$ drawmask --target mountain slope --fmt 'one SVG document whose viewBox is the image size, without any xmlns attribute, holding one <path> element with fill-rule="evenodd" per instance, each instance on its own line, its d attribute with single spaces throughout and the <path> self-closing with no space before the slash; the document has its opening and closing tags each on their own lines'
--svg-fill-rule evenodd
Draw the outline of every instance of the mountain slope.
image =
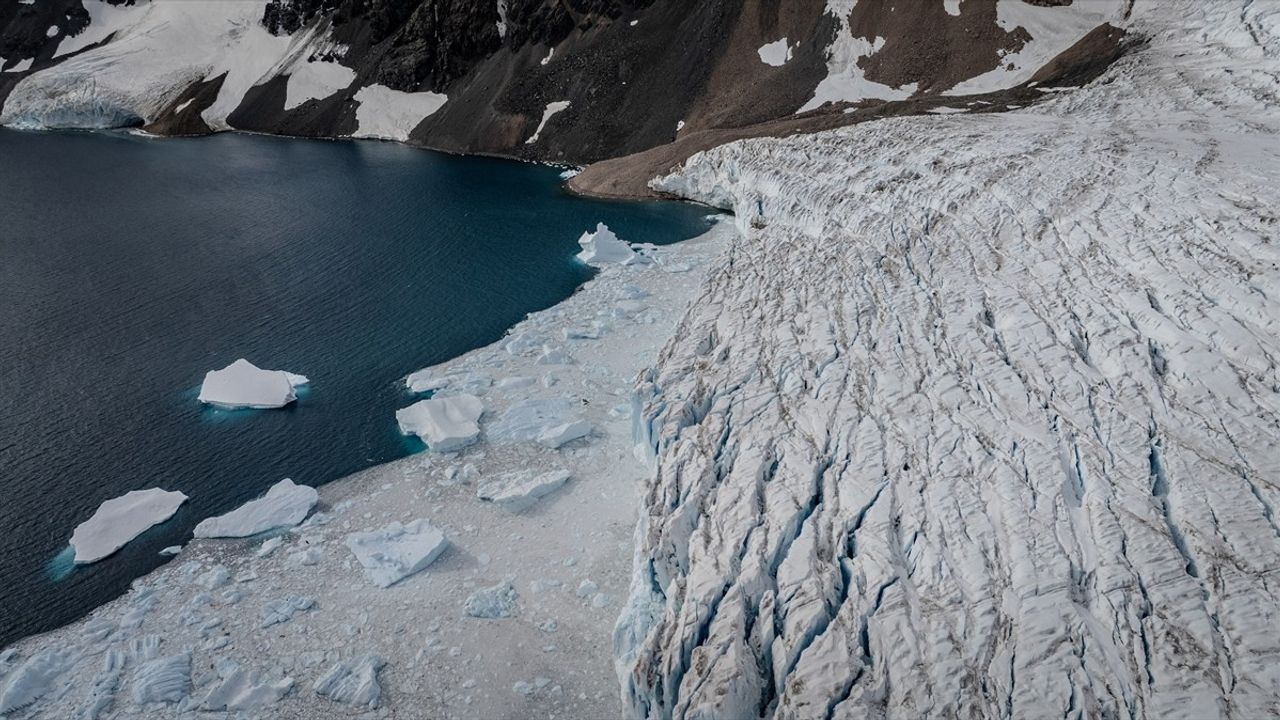
<svg viewBox="0 0 1280 720">
<path fill-rule="evenodd" d="M 707 131 L 732 132 L 804 113 L 823 117 L 827 127 L 858 121 L 842 112 L 912 98 L 942 99 L 967 82 L 979 93 L 1024 85 L 1040 67 L 1094 29 L 1123 15 L 1124 0 L 1090 0 L 1048 8 L 1018 0 L 975 0 L 908 3 L 896 9 L 848 0 L 714 0 L 697 4 L 672 0 L 507 0 L 480 3 L 457 0 L 376 1 L 336 0 L 138 0 L 137 4 L 84 0 L 28 5 L 19 0 L 0 0 L 0 122 L 21 128 L 142 126 L 159 134 L 195 134 L 228 129 L 322 137 L 385 137 L 445 150 L 584 164 L 665 145 L 684 135 Z"/>
</svg>

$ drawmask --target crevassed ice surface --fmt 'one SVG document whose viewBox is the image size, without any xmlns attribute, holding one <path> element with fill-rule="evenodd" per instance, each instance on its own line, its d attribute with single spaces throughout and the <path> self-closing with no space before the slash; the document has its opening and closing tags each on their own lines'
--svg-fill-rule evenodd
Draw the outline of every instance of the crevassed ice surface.
<svg viewBox="0 0 1280 720">
<path fill-rule="evenodd" d="M 1280 535 L 1274 510 L 1280 499 L 1280 251 L 1277 247 L 1280 4 L 1227 2 L 1136 3 L 1131 28 L 1151 41 L 1087 87 L 1020 113 L 887 120 L 814 136 L 736 143 L 696 156 L 662 187 L 736 208 L 745 234 L 730 248 L 642 388 L 641 440 L 655 458 L 657 473 L 644 493 L 632 594 L 615 636 L 625 700 L 633 716 L 717 718 L 1012 717 L 1273 717 L 1280 713 Z"/>
</svg>

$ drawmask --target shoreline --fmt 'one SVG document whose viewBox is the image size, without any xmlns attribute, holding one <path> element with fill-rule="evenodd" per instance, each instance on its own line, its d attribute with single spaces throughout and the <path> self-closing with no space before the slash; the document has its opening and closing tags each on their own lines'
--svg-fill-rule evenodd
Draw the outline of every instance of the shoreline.
<svg viewBox="0 0 1280 720">
<path fill-rule="evenodd" d="M 56 666 L 34 703 L 5 717 L 65 716 L 80 712 L 101 696 L 113 713 L 133 708 L 140 664 L 167 659 L 189 669 L 188 690 L 175 708 L 195 710 L 238 669 L 253 676 L 259 690 L 288 682 L 290 690 L 267 706 L 272 717 L 290 718 L 368 710 L 336 704 L 311 689 L 318 676 L 337 665 L 374 652 L 387 663 L 376 675 L 383 714 L 393 717 L 504 716 L 512 711 L 587 719 L 621 712 L 610 634 L 628 593 L 639 490 L 647 468 L 634 458 L 629 409 L 632 387 L 639 371 L 653 363 L 700 286 L 700 276 L 735 229 L 722 220 L 702 236 L 649 251 L 660 260 L 653 265 L 605 268 L 562 303 L 528 316 L 499 341 L 430 369 L 484 400 L 486 432 L 500 422 L 508 408 L 525 400 L 562 398 L 595 428 L 593 436 L 552 451 L 529 442 L 485 441 L 456 454 L 419 453 L 321 485 L 317 511 L 297 529 L 275 534 L 285 545 L 260 558 L 265 536 L 239 541 L 191 541 L 173 561 L 135 580 L 129 592 L 67 626 L 16 642 L 0 655 L 0 684 L 8 694 L 25 666 L 43 663 Z M 423 517 L 444 530 L 452 545 L 431 567 L 385 590 L 373 586 L 342 542 L 348 534 Z M 475 497 L 478 482 L 529 467 L 564 468 L 574 474 L 567 485 L 522 513 L 512 514 Z M 515 617 L 483 620 L 464 616 L 461 603 L 471 592 L 510 581 L 518 594 Z M 299 610 L 284 621 L 261 628 L 266 608 L 294 601 Z M 552 344 L 574 356 L 572 364 L 543 365 L 538 351 Z M 118 657 L 115 671 L 103 671 L 104 658 Z"/>
</svg>

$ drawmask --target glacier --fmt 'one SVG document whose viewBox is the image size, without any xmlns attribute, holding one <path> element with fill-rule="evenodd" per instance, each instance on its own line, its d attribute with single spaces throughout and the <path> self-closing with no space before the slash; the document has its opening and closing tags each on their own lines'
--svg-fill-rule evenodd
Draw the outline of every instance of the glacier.
<svg viewBox="0 0 1280 720">
<path fill-rule="evenodd" d="M 1273 3 L 1134 2 L 1128 30 L 1146 41 L 1090 85 L 1013 113 L 891 119 L 811 136 L 743 141 L 698 154 L 656 188 L 736 210 L 740 230 L 639 390 L 638 441 L 656 470 L 644 491 L 630 596 L 614 634 L 627 714 L 643 718 L 1084 717 L 1258 718 L 1280 714 L 1280 594 L 1273 579 L 1280 564 L 1280 376 L 1280 282 L 1275 209 L 1280 204 L 1279 7 Z"/>
</svg>

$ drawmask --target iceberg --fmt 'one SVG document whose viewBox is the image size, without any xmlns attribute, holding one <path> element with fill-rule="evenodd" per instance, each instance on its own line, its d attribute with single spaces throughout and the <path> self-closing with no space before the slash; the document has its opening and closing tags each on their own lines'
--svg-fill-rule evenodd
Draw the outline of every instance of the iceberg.
<svg viewBox="0 0 1280 720">
<path fill-rule="evenodd" d="M 193 535 L 197 538 L 239 538 L 253 536 L 273 529 L 295 526 L 303 520 L 318 500 L 318 493 L 314 488 L 295 484 L 291 479 L 286 478 L 271 487 L 263 497 L 253 500 L 226 514 L 205 519 L 196 526 Z"/>
<path fill-rule="evenodd" d="M 90 519 L 75 528 L 70 543 L 75 551 L 75 564 L 86 564 L 95 562 L 112 554 L 151 527 L 169 519 L 188 498 L 184 493 L 153 489 L 131 491 L 123 496 L 106 501 L 98 508 Z"/>
<path fill-rule="evenodd" d="M 226 409 L 261 409 L 280 408 L 296 400 L 296 388 L 309 383 L 308 378 L 302 375 L 280 371 L 263 370 L 242 358 L 223 369 L 207 372 L 199 396 L 200 402 Z"/>
<path fill-rule="evenodd" d="M 493 502 L 509 512 L 521 512 L 564 485 L 571 477 L 571 472 L 563 470 L 546 472 L 524 471 L 504 475 L 492 481 L 483 484 L 477 489 L 477 494 L 480 499 Z"/>
<path fill-rule="evenodd" d="M 427 567 L 447 548 L 448 542 L 443 532 L 423 518 L 404 525 L 395 521 L 381 529 L 354 533 L 348 536 L 345 543 L 366 571 L 372 582 L 379 587 L 386 588 Z"/>
<path fill-rule="evenodd" d="M 621 240 L 603 223 L 599 223 L 595 231 L 584 233 L 579 240 L 579 244 L 584 249 L 576 256 L 581 260 L 589 265 L 614 264 L 628 265 L 644 261 L 643 257 L 635 252 L 628 243 Z"/>
<path fill-rule="evenodd" d="M 464 394 L 443 398 L 431 398 L 397 411 L 396 416 L 401 432 L 407 435 L 417 435 L 435 452 L 449 452 L 463 448 L 475 442 L 480 432 L 477 422 L 483 413 L 483 403 L 473 395 Z"/>
</svg>

